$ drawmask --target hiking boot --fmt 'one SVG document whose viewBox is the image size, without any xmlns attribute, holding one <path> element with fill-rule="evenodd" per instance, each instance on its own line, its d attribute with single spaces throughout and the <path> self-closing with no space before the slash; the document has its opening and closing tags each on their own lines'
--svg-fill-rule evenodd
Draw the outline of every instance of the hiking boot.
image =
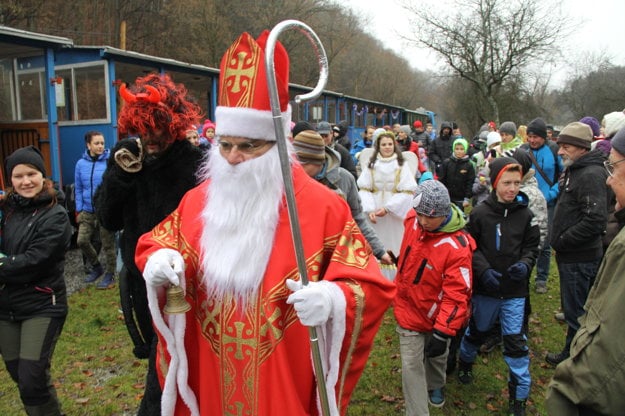
<svg viewBox="0 0 625 416">
<path fill-rule="evenodd" d="M 97 280 L 104 272 L 102 265 L 99 263 L 95 265 L 94 265 L 91 271 L 84 280 L 84 283 L 91 283 Z"/>
<path fill-rule="evenodd" d="M 550 364 L 554 366 L 556 366 L 563 361 L 569 357 L 569 356 L 568 352 L 561 351 L 563 352 L 555 353 L 548 353 L 545 358 L 545 361 Z"/>
<path fill-rule="evenodd" d="M 108 289 L 114 287 L 115 283 L 114 274 L 112 273 L 106 273 L 101 281 L 97 284 L 96 288 L 99 289 Z"/>
<path fill-rule="evenodd" d="M 566 322 L 565 316 L 563 312 L 558 312 L 554 314 L 554 318 L 558 321 L 563 323 L 567 323 Z"/>
<path fill-rule="evenodd" d="M 467 363 L 459 359 L 458 372 L 458 379 L 461 384 L 471 384 L 474 378 L 472 373 L 472 369 L 473 363 Z"/>
<path fill-rule="evenodd" d="M 480 347 L 480 352 L 483 353 L 489 353 L 493 351 L 496 347 L 502 345 L 502 342 L 503 343 L 501 334 L 496 334 L 487 338 L 484 343 Z"/>
<path fill-rule="evenodd" d="M 444 390 L 443 388 L 439 388 L 428 392 L 428 403 L 432 406 L 438 408 L 442 408 L 445 403 L 445 399 Z"/>
<path fill-rule="evenodd" d="M 526 414 L 526 401 L 524 400 L 510 400 L 509 403 L 509 416 L 525 416 Z"/>
<path fill-rule="evenodd" d="M 538 281 L 535 286 L 535 292 L 538 294 L 543 294 L 547 293 L 547 287 L 546 282 Z"/>
</svg>

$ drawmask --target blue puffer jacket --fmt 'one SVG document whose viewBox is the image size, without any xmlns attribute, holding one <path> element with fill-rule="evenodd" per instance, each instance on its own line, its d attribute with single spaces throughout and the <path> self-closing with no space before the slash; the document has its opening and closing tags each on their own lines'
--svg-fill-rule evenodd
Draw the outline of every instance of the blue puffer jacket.
<svg viewBox="0 0 625 416">
<path fill-rule="evenodd" d="M 106 168 L 110 153 L 107 148 L 103 154 L 99 156 L 95 159 L 91 157 L 88 150 L 86 150 L 76 164 L 75 171 L 75 191 L 76 213 L 84 211 L 94 213 L 95 209 L 93 203 L 93 198 L 97 189 L 101 183 L 103 174 Z"/>
</svg>

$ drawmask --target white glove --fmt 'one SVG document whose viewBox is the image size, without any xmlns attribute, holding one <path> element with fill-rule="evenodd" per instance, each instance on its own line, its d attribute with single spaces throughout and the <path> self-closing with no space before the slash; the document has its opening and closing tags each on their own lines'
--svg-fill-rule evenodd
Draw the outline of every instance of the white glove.
<svg viewBox="0 0 625 416">
<path fill-rule="evenodd" d="M 319 326 L 326 323 L 329 318 L 333 304 L 332 298 L 329 289 L 325 286 L 324 282 L 309 282 L 307 286 L 303 287 L 301 281 L 297 281 L 287 278 L 286 283 L 288 289 L 294 292 L 288 297 L 286 302 L 293 305 L 296 312 L 301 323 L 306 326 Z"/>
<path fill-rule="evenodd" d="M 172 249 L 164 248 L 156 251 L 149 257 L 143 272 L 144 278 L 149 285 L 155 287 L 161 286 L 168 282 L 174 285 L 179 285 L 181 276 L 183 275 L 185 266 L 182 255 L 177 251 Z"/>
</svg>

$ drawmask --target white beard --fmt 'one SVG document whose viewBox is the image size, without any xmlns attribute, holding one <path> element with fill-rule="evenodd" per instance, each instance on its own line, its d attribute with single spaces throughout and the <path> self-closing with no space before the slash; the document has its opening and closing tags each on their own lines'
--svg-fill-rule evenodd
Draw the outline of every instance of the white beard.
<svg viewBox="0 0 625 416">
<path fill-rule="evenodd" d="M 261 156 L 236 165 L 230 165 L 219 152 L 219 146 L 212 147 L 210 157 L 200 172 L 204 180 L 210 177 L 211 182 L 208 188 L 207 199 L 201 214 L 203 225 L 201 241 L 201 262 L 204 282 L 209 296 L 223 299 L 228 296 L 232 296 L 244 305 L 255 297 L 261 284 L 272 251 L 283 193 L 283 184 L 277 147 L 275 144 L 270 150 Z"/>
</svg>

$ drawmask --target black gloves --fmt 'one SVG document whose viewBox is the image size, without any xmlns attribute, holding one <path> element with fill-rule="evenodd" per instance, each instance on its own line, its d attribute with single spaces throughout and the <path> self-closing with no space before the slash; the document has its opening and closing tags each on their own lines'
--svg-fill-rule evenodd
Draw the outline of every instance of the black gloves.
<svg viewBox="0 0 625 416">
<path fill-rule="evenodd" d="M 425 348 L 425 356 L 430 358 L 433 357 L 437 357 L 445 353 L 448 347 L 447 342 L 449 336 L 438 331 L 434 330 L 430 339 Z"/>
<path fill-rule="evenodd" d="M 508 275 L 512 280 L 519 281 L 526 279 L 529 271 L 529 267 L 525 263 L 521 262 L 516 262 L 510 266 L 507 270 Z"/>
<path fill-rule="evenodd" d="M 502 274 L 493 269 L 487 269 L 480 277 L 481 282 L 487 290 L 492 291 L 498 291 L 500 287 L 500 282 L 499 280 L 502 276 Z"/>
</svg>

